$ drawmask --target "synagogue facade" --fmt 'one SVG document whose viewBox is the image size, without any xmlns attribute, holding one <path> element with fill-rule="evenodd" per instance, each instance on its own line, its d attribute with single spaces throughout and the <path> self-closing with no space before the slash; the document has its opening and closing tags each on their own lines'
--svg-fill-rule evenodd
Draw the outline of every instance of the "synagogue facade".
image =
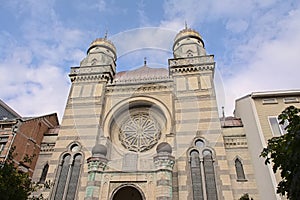
<svg viewBox="0 0 300 200">
<path fill-rule="evenodd" d="M 168 59 L 168 68 L 152 68 L 145 62 L 143 66 L 130 71 L 117 72 L 116 60 L 117 56 L 117 50 L 113 43 L 106 38 L 99 38 L 93 41 L 88 48 L 86 57 L 82 60 L 79 67 L 72 67 L 70 72 L 71 86 L 62 122 L 58 133 L 55 137 L 55 144 L 46 156 L 40 155 L 37 168 L 34 175 L 37 179 L 42 173 L 44 165 L 48 166 L 45 180 L 51 182 L 51 189 L 45 189 L 42 194 L 52 200 L 73 199 L 98 200 L 118 200 L 122 199 L 143 200 L 163 200 L 167 199 L 180 200 L 187 199 L 202 200 L 223 200 L 238 199 L 247 192 L 255 200 L 260 199 L 251 158 L 242 121 L 237 118 L 219 118 L 216 96 L 213 79 L 215 67 L 214 56 L 206 53 L 203 39 L 198 32 L 189 28 L 185 28 L 176 35 L 173 46 L 173 58 Z"/>
</svg>

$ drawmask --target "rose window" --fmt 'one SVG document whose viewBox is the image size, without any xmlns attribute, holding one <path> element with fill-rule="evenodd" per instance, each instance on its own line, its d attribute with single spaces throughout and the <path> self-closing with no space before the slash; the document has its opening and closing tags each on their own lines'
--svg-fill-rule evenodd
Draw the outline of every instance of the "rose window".
<svg viewBox="0 0 300 200">
<path fill-rule="evenodd" d="M 119 138 L 123 146 L 127 149 L 131 151 L 138 152 L 143 152 L 152 148 L 157 143 L 160 138 L 161 132 L 160 127 L 156 120 L 151 116 L 147 113 L 138 113 L 131 115 L 123 122 L 120 128 Z"/>
</svg>

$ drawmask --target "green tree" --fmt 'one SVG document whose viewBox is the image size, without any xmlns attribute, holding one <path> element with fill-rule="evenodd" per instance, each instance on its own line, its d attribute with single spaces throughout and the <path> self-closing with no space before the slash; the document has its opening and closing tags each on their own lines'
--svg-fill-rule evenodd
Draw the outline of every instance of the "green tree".
<svg viewBox="0 0 300 200">
<path fill-rule="evenodd" d="M 250 198 L 248 193 L 244 194 L 241 198 L 240 196 L 239 200 L 253 200 L 253 198 Z"/>
<path fill-rule="evenodd" d="M 266 158 L 265 164 L 270 164 L 272 161 L 273 167 L 273 172 L 276 173 L 278 169 L 282 178 L 277 187 L 277 193 L 284 195 L 287 195 L 288 199 L 294 200 L 299 199 L 300 195 L 300 137 L 300 109 L 290 106 L 283 111 L 279 116 L 280 124 L 289 123 L 285 129 L 287 133 L 279 137 L 274 137 L 268 140 L 268 144 L 266 148 L 264 148 L 261 154 L 262 157 Z"/>
<path fill-rule="evenodd" d="M 17 170 L 16 166 L 13 160 L 13 152 L 15 148 L 12 148 L 9 153 L 7 159 L 1 162 L 0 165 L 0 200 L 15 200 L 38 199 L 43 199 L 42 194 L 38 197 L 30 197 L 31 194 L 37 189 L 38 185 L 32 183 L 28 173 L 24 173 Z M 33 157 L 25 156 L 23 163 L 24 162 L 31 162 L 31 161 Z"/>
</svg>

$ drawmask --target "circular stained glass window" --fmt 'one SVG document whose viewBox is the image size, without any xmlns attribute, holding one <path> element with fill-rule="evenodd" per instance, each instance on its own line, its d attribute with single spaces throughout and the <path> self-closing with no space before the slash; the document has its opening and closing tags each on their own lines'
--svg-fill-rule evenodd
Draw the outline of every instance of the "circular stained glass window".
<svg viewBox="0 0 300 200">
<path fill-rule="evenodd" d="M 123 146 L 127 149 L 131 151 L 138 152 L 143 152 L 148 150 L 152 148 L 158 141 L 160 139 L 161 131 L 160 127 L 157 121 L 151 116 L 147 113 L 141 112 L 130 115 L 124 122 L 123 122 L 120 128 L 119 137 L 120 140 Z"/>
</svg>

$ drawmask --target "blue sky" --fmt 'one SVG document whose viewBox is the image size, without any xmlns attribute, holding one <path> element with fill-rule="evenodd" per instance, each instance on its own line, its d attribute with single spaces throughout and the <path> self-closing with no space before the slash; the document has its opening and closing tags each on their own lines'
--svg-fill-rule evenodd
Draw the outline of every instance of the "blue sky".
<svg viewBox="0 0 300 200">
<path fill-rule="evenodd" d="M 116 44 L 118 51 L 117 71 L 130 70 L 143 64 L 144 57 L 154 66 L 167 67 L 167 59 L 172 57 L 171 47 L 175 34 L 183 28 L 186 21 L 190 27 L 198 31 L 202 35 L 208 54 L 214 54 L 217 65 L 215 80 L 217 88 L 219 107 L 225 106 L 226 115 L 232 115 L 234 107 L 234 100 L 254 91 L 260 91 L 284 89 L 299 89 L 300 59 L 300 1 L 284 0 L 280 1 L 270 0 L 225 0 L 221 1 L 201 0 L 134 1 L 100 0 L 45 0 L 41 1 L 31 0 L 12 0 L 8 1 L 0 0 L 0 81 L 1 87 L 0 98 L 12 107 L 23 116 L 40 115 L 57 112 L 61 118 L 70 86 L 68 75 L 71 66 L 78 66 L 81 60 L 85 57 L 88 46 L 95 38 L 103 37 L 107 30 L 109 38 Z"/>
</svg>

